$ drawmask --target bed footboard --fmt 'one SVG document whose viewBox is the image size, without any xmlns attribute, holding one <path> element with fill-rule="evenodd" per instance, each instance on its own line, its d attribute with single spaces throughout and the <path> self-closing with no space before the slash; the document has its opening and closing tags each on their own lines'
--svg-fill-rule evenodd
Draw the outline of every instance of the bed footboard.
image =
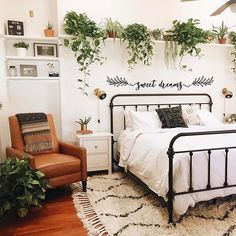
<svg viewBox="0 0 236 236">
<path fill-rule="evenodd" d="M 198 192 L 209 191 L 226 188 L 236 187 L 236 183 L 228 185 L 228 154 L 230 149 L 236 149 L 236 145 L 234 146 L 220 147 L 215 148 L 211 147 L 202 149 L 187 150 L 175 151 L 173 146 L 178 138 L 189 136 L 205 136 L 216 135 L 229 134 L 236 133 L 236 130 L 219 130 L 217 131 L 212 131 L 192 132 L 180 133 L 173 137 L 170 142 L 169 147 L 167 153 L 169 160 L 169 171 L 168 182 L 169 190 L 167 194 L 168 201 L 167 203 L 169 218 L 169 223 L 174 223 L 173 218 L 173 201 L 175 196 L 180 195 Z M 189 155 L 189 188 L 187 191 L 179 192 L 174 192 L 173 185 L 173 162 L 175 154 L 188 153 Z M 200 189 L 194 189 L 192 183 L 192 178 L 193 162 L 194 152 L 199 152 L 203 151 L 207 152 L 208 157 L 207 178 L 207 183 L 206 188 Z M 211 153 L 215 150 L 224 150 L 225 154 L 225 166 L 223 166 L 224 170 L 224 174 L 225 178 L 223 186 L 211 187 Z"/>
</svg>

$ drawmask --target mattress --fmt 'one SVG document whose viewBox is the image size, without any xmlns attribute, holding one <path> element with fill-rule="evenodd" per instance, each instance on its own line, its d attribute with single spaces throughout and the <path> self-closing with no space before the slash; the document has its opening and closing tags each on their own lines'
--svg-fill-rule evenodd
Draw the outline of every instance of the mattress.
<svg viewBox="0 0 236 236">
<path fill-rule="evenodd" d="M 122 131 L 118 139 L 118 149 L 120 158 L 119 165 L 130 171 L 145 183 L 152 190 L 167 201 L 166 195 L 168 191 L 168 182 L 169 160 L 167 154 L 168 147 L 171 139 L 180 132 L 209 131 L 213 129 L 203 126 L 192 126 L 188 128 L 159 129 L 151 130 L 138 130 L 132 131 L 129 129 Z M 182 137 L 177 140 L 174 145 L 174 150 L 177 151 L 236 146 L 236 134 L 221 134 L 206 136 Z M 174 201 L 174 211 L 178 214 L 184 214 L 187 210 L 189 206 L 194 206 L 197 202 L 209 200 L 218 197 L 222 197 L 236 193 L 236 187 L 228 188 L 181 195 L 175 196 Z M 189 153 L 182 153 L 174 155 L 173 182 L 173 187 L 176 192 L 188 191 L 189 187 Z M 208 155 L 207 151 L 200 151 L 193 154 L 193 189 L 205 189 L 207 184 L 208 169 Z M 216 187 L 223 186 L 225 178 L 225 150 L 217 150 L 211 152 L 211 187 Z M 236 162 L 234 158 L 236 158 L 236 149 L 230 149 L 228 156 L 228 184 L 236 184 Z M 236 125 L 223 125 L 213 130 L 236 129 Z"/>
</svg>

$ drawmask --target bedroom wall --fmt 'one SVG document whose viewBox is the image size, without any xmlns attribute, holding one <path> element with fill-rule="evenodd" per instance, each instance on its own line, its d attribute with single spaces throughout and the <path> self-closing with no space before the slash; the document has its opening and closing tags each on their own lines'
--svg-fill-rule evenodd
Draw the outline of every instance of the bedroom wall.
<svg viewBox="0 0 236 236">
<path fill-rule="evenodd" d="M 148 67 L 141 65 L 137 65 L 133 71 L 128 71 L 127 60 L 126 44 L 114 43 L 113 40 L 106 40 L 105 44 L 102 48 L 102 54 L 108 58 L 102 66 L 96 64 L 91 67 L 91 76 L 88 80 L 90 86 L 88 89 L 88 96 L 81 95 L 78 89 L 79 85 L 77 81 L 83 75 L 78 71 L 78 67 L 75 62 L 73 53 L 68 48 L 60 47 L 61 63 L 62 85 L 61 89 L 62 129 L 63 139 L 74 142 L 75 138 L 74 131 L 79 128 L 74 121 L 80 117 L 91 115 L 93 119 L 88 127 L 93 130 L 98 130 L 97 118 L 98 114 L 97 104 L 98 100 L 93 94 L 94 89 L 97 87 L 101 88 L 107 92 L 107 99 L 100 101 L 100 106 L 101 130 L 109 131 L 109 110 L 108 106 L 111 96 L 117 93 L 150 93 L 195 92 L 205 92 L 212 95 L 214 103 L 214 112 L 221 120 L 223 111 L 223 98 L 221 91 L 223 87 L 230 88 L 236 94 L 236 78 L 230 70 L 230 65 L 231 59 L 230 55 L 232 47 L 217 45 L 202 45 L 202 52 L 205 56 L 199 59 L 187 56 L 183 61 L 192 68 L 193 72 L 184 72 L 177 67 L 176 69 L 167 69 L 164 63 L 164 43 L 156 43 L 152 66 Z M 219 25 L 223 19 L 228 26 L 233 26 L 236 19 L 236 14 L 227 9 L 221 15 L 214 17 L 209 16 L 216 8 L 226 1 L 222 0 L 208 1 L 206 5 L 204 0 L 193 2 L 181 2 L 178 0 L 169 0 L 164 2 L 160 0 L 150 0 L 148 3 L 140 0 L 116 0 L 112 1 L 106 0 L 100 0 L 99 5 L 93 0 L 84 1 L 80 0 L 58 0 L 58 15 L 59 29 L 63 35 L 62 25 L 63 19 L 67 11 L 73 10 L 79 13 L 84 12 L 92 19 L 99 23 L 103 17 L 111 17 L 125 25 L 132 23 L 143 23 L 152 29 L 156 27 L 161 28 L 170 28 L 173 20 L 186 20 L 189 18 L 196 18 L 201 20 L 201 27 L 208 29 L 212 29 L 212 24 Z M 107 81 L 107 76 L 114 78 L 117 76 L 127 79 L 129 83 L 142 82 L 146 82 L 156 79 L 158 84 L 162 80 L 165 82 L 175 83 L 181 81 L 186 84 L 190 83 L 196 78 L 203 77 L 210 78 L 213 76 L 214 81 L 212 86 L 184 88 L 180 91 L 175 88 L 168 88 L 164 90 L 158 86 L 154 88 L 147 88 L 136 91 L 134 87 L 116 87 L 108 85 Z M 226 102 L 228 113 L 236 112 L 236 96 Z"/>
</svg>

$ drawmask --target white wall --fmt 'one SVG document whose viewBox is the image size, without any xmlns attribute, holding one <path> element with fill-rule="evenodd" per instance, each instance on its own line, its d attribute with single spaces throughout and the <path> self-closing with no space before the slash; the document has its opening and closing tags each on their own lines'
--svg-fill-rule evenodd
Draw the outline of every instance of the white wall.
<svg viewBox="0 0 236 236">
<path fill-rule="evenodd" d="M 189 89 L 184 89 L 180 92 L 205 92 L 211 94 L 215 104 L 214 111 L 219 118 L 222 118 L 223 108 L 223 98 L 221 92 L 223 87 L 231 88 L 236 93 L 236 79 L 233 74 L 229 69 L 231 60 L 230 54 L 232 50 L 230 47 L 209 45 L 202 45 L 202 52 L 206 55 L 199 60 L 188 56 L 183 61 L 193 68 L 193 72 L 186 73 L 178 69 L 172 70 L 167 69 L 164 63 L 164 43 L 157 43 L 155 46 L 155 54 L 151 68 L 142 65 L 138 65 L 132 72 L 128 71 L 127 60 L 126 44 L 120 45 L 118 40 L 114 45 L 113 40 L 107 41 L 101 52 L 108 58 L 102 67 L 96 64 L 91 67 L 91 77 L 88 79 L 90 87 L 88 90 L 89 96 L 81 95 L 78 89 L 79 86 L 76 80 L 82 76 L 78 69 L 73 53 L 67 48 L 61 47 L 60 51 L 61 59 L 62 88 L 61 92 L 62 96 L 62 132 L 64 140 L 75 141 L 74 130 L 80 128 L 73 122 L 77 119 L 86 115 L 91 115 L 93 118 L 88 127 L 93 130 L 98 130 L 97 119 L 97 100 L 93 93 L 94 89 L 98 86 L 107 92 L 107 98 L 100 103 L 101 111 L 101 130 L 109 130 L 109 110 L 108 106 L 111 96 L 117 93 L 136 93 L 135 89 L 131 87 L 123 87 L 117 88 L 108 85 L 106 81 L 107 76 L 115 77 L 117 75 L 126 78 L 129 82 L 148 81 L 155 79 L 159 81 L 173 82 L 182 81 L 189 84 L 195 77 L 204 76 L 209 77 L 214 76 L 214 82 L 212 86 L 206 87 L 197 87 Z M 145 24 L 150 28 L 170 28 L 174 19 L 185 20 L 189 18 L 196 18 L 201 20 L 201 27 L 211 29 L 213 24 L 218 26 L 223 19 L 228 26 L 233 26 L 236 19 L 236 14 L 227 9 L 221 15 L 214 17 L 209 16 L 216 8 L 225 2 L 221 0 L 209 1 L 206 4 L 204 0 L 193 2 L 181 2 L 178 0 L 171 0 L 165 1 L 157 0 L 143 1 L 131 0 L 127 1 L 123 0 L 102 0 L 98 2 L 93 0 L 81 1 L 83 0 L 67 0 L 69 1 L 58 0 L 58 15 L 59 25 L 62 25 L 63 19 L 67 11 L 73 10 L 79 13 L 84 12 L 92 19 L 99 23 L 103 17 L 111 17 L 125 25 L 136 22 Z M 157 87 L 155 88 L 144 89 L 138 92 L 145 93 L 159 93 L 178 92 L 176 89 L 169 89 L 163 90 Z M 227 104 L 228 112 L 236 112 L 236 107 L 232 105 L 236 103 L 236 96 L 234 96 Z"/>
</svg>

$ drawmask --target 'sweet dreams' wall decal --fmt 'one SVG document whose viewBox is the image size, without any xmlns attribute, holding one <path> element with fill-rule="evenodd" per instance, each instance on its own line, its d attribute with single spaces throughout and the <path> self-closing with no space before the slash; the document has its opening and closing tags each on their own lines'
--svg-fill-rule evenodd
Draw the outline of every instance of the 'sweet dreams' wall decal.
<svg viewBox="0 0 236 236">
<path fill-rule="evenodd" d="M 163 89 L 171 88 L 175 88 L 179 91 L 183 89 L 184 88 L 196 87 L 196 86 L 200 87 L 204 87 L 212 85 L 214 81 L 213 76 L 206 78 L 208 77 L 203 76 L 197 77 L 194 79 L 189 83 L 185 83 L 181 81 L 173 82 L 168 82 L 163 80 L 159 81 L 154 79 L 147 82 L 144 82 L 138 81 L 134 83 L 129 83 L 125 77 L 118 77 L 120 76 L 113 77 L 107 76 L 107 82 L 109 85 L 117 87 L 130 86 L 134 87 L 136 91 L 146 88 L 152 88 L 159 87 Z"/>
</svg>

